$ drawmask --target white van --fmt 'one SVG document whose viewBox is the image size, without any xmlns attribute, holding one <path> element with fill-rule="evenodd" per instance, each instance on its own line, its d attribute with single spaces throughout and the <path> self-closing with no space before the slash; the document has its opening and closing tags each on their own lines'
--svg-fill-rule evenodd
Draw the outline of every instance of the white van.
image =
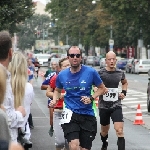
<svg viewBox="0 0 150 150">
<path fill-rule="evenodd" d="M 50 56 L 50 54 L 34 54 L 34 57 L 37 58 L 40 65 L 41 66 L 48 66 L 48 60 Z"/>
</svg>

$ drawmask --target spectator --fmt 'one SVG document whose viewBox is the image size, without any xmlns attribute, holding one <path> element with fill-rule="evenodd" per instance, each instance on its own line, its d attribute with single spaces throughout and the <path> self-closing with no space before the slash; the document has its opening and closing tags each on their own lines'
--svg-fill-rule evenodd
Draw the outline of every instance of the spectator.
<svg viewBox="0 0 150 150">
<path fill-rule="evenodd" d="M 24 118 L 24 122 L 22 124 L 22 128 L 25 132 L 26 133 L 25 137 L 28 141 L 29 143 L 30 135 L 31 135 L 30 130 L 28 123 L 28 119 L 30 112 L 30 107 L 34 96 L 33 87 L 28 81 L 27 83 L 27 76 L 28 78 L 27 71 L 27 63 L 26 59 L 22 53 L 20 52 L 14 52 L 13 55 L 11 63 L 9 65 L 9 70 L 12 76 L 11 81 L 12 91 L 14 95 L 14 104 L 15 108 L 16 108 L 22 104 L 23 104 L 24 108 L 25 106 L 26 116 Z M 21 92 L 18 92 L 19 91 Z"/>
<path fill-rule="evenodd" d="M 8 122 L 7 117 L 5 112 L 4 112 L 5 110 L 2 104 L 4 100 L 4 97 L 6 89 L 6 70 L 0 63 L 0 78 L 1 76 L 0 81 L 0 140 L 3 140 L 10 141 L 11 137 L 10 139 L 10 136 L 8 125 Z"/>
<path fill-rule="evenodd" d="M 7 70 L 7 78 L 6 87 L 6 91 L 3 104 L 4 107 L 7 115 L 10 122 L 10 126 L 11 136 L 11 140 L 17 142 L 18 131 L 18 127 L 21 127 L 23 122 L 24 122 L 24 118 L 23 118 L 26 114 L 24 107 L 20 105 L 20 106 L 15 109 L 14 104 L 14 94 L 13 96 L 10 80 L 11 82 L 11 75 L 9 71 Z M 5 31 L 1 31 L 0 34 L 0 63 L 7 69 L 10 62 L 12 59 L 12 43 L 11 38 L 9 34 L 9 32 Z"/>
</svg>

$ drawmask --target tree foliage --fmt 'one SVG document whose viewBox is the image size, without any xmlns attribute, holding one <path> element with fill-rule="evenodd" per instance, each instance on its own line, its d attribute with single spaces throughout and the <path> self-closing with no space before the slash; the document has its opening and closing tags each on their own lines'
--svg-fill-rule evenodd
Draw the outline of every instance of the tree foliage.
<svg viewBox="0 0 150 150">
<path fill-rule="evenodd" d="M 109 23 L 108 18 L 110 18 L 110 15 L 106 12 L 100 11 L 102 10 L 102 6 L 100 4 L 96 5 L 92 5 L 92 1 L 82 0 L 83 1 L 77 0 L 78 1 L 70 0 L 61 1 L 59 0 L 51 0 L 51 3 L 47 3 L 46 10 L 52 14 L 52 18 L 54 23 L 57 27 L 58 29 L 59 35 L 62 41 L 64 41 L 64 45 L 65 43 L 65 35 L 69 35 L 69 43 L 70 45 L 74 44 L 78 45 L 80 43 L 84 45 L 89 45 L 99 46 L 101 42 L 101 44 L 105 45 L 108 41 L 108 39 L 109 33 L 106 39 L 106 33 L 104 36 L 100 34 L 106 29 Z M 58 21 L 56 23 L 56 19 L 57 17 Z"/>
<path fill-rule="evenodd" d="M 0 3 L 0 30 L 8 30 L 12 33 L 16 32 L 17 30 L 17 24 L 18 24 L 23 21 L 27 18 L 31 16 L 34 12 L 34 6 L 32 2 L 32 0 L 1 0 Z"/>
<path fill-rule="evenodd" d="M 92 5 L 92 0 L 75 0 L 77 1 L 71 0 L 67 0 L 63 1 L 59 0 L 51 0 L 51 3 L 47 3 L 46 10 L 52 13 L 52 17 L 55 21 L 56 17 L 58 19 L 57 23 L 54 21 L 57 26 L 60 35 L 63 41 L 66 33 L 68 34 L 70 39 L 69 44 L 72 42 L 78 43 L 80 42 L 85 45 L 86 44 L 97 46 L 101 46 L 108 45 L 108 41 L 110 37 L 110 25 L 114 26 L 113 27 L 113 38 L 115 41 L 115 45 L 122 47 L 129 45 L 137 46 L 137 40 L 143 38 L 145 46 L 150 45 L 150 28 L 149 24 L 150 20 L 150 1 L 148 0 L 105 0 L 97 1 L 96 5 Z"/>
<path fill-rule="evenodd" d="M 44 15 L 36 14 L 32 16 L 31 17 L 26 19 L 25 21 L 18 25 L 18 30 L 19 30 L 17 34 L 18 38 L 18 48 L 22 50 L 26 50 L 24 49 L 29 48 L 31 49 L 31 47 L 35 45 L 35 41 L 37 40 L 41 40 L 45 39 L 44 40 L 48 38 L 49 29 L 50 23 L 50 17 L 48 15 Z"/>
<path fill-rule="evenodd" d="M 109 13 L 113 15 L 115 19 L 114 26 L 114 38 L 118 45 L 137 45 L 137 40 L 143 38 L 146 47 L 149 43 L 150 45 L 150 28 L 149 24 L 150 20 L 150 1 L 148 0 L 112 0 L 101 0 L 102 4 L 109 12 Z"/>
</svg>

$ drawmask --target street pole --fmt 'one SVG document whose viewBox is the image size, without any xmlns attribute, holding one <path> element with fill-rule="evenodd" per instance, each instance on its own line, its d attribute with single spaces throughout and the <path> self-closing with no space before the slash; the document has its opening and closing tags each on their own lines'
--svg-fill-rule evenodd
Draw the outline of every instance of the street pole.
<svg viewBox="0 0 150 150">
<path fill-rule="evenodd" d="M 68 35 L 66 35 L 66 45 L 68 45 Z"/>
<path fill-rule="evenodd" d="M 112 29 L 112 25 L 110 25 L 110 39 L 112 39 L 112 35 L 113 33 Z"/>
<path fill-rule="evenodd" d="M 17 49 L 17 37 L 15 32 L 14 34 L 14 51 L 18 50 Z"/>
<path fill-rule="evenodd" d="M 109 45 L 110 51 L 113 51 L 114 42 L 113 37 L 113 29 L 111 24 L 110 27 L 110 34 Z"/>
</svg>

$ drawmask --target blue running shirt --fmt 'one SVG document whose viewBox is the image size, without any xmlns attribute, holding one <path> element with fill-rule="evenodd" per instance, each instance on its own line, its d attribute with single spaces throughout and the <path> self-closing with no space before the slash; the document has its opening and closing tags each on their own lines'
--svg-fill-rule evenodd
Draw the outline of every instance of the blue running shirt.
<svg viewBox="0 0 150 150">
<path fill-rule="evenodd" d="M 50 80 L 56 73 L 57 72 L 53 72 L 49 74 L 48 77 L 46 77 L 42 84 L 43 85 L 49 85 L 50 81 Z"/>
<path fill-rule="evenodd" d="M 56 87 L 61 89 L 65 89 L 66 93 L 66 94 L 64 97 L 64 99 L 65 107 L 69 109 L 75 113 L 82 114 L 90 115 L 95 116 L 93 106 L 93 104 L 85 104 L 82 102 L 81 101 L 81 96 L 86 96 L 90 97 L 91 95 L 92 84 L 93 85 L 98 86 L 103 83 L 98 73 L 94 68 L 82 65 L 80 71 L 76 73 L 71 73 L 70 68 L 68 68 L 60 72 L 57 77 L 56 82 Z"/>
</svg>

